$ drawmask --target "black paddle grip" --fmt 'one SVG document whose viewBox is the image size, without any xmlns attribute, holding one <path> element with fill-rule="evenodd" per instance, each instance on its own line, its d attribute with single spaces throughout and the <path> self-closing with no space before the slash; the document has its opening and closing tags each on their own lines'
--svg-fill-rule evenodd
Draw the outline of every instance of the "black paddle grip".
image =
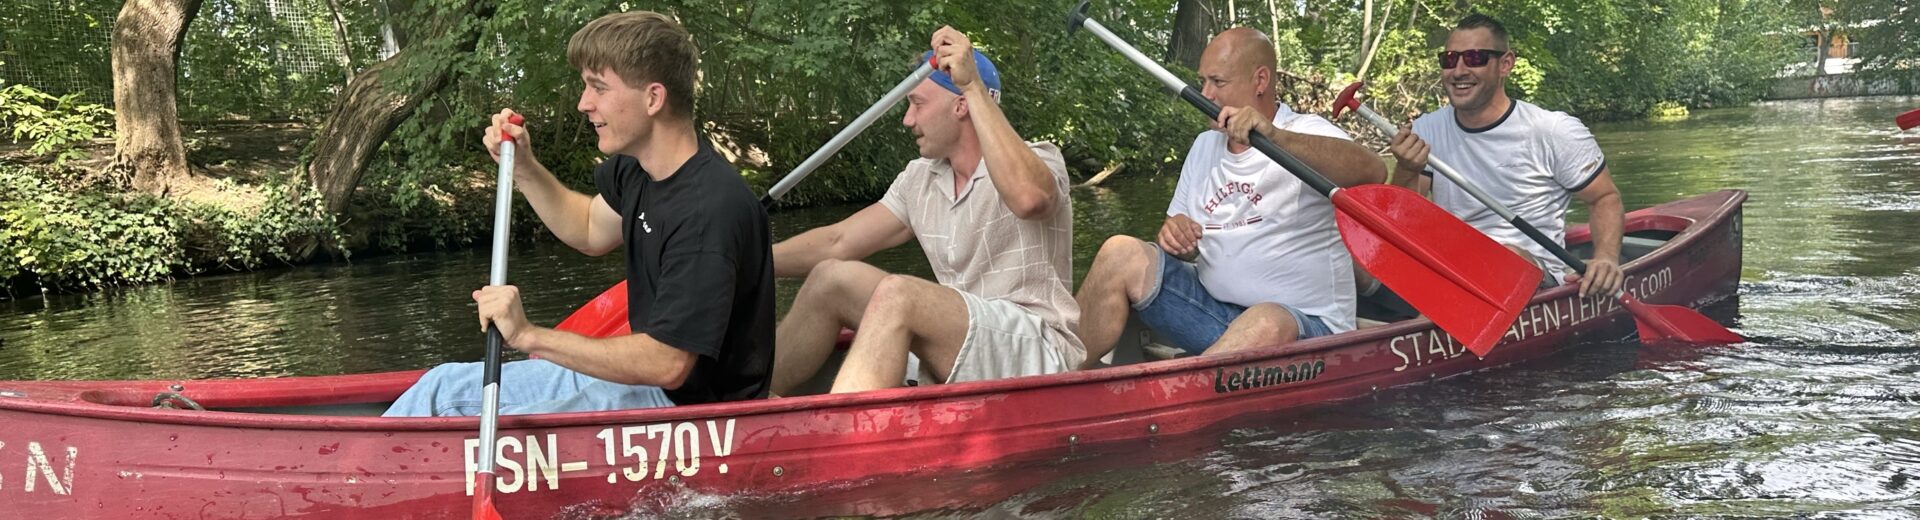
<svg viewBox="0 0 1920 520">
<path fill-rule="evenodd" d="M 1082 0 L 1071 10 L 1068 19 L 1068 35 L 1073 35 L 1089 18 L 1086 13 L 1090 10 L 1090 0 Z"/>
<path fill-rule="evenodd" d="M 487 349 L 485 356 L 483 379 L 483 385 L 496 384 L 500 381 L 500 370 L 501 362 L 500 358 L 504 342 L 501 332 L 495 324 L 489 323 L 487 330 Z"/>
</svg>

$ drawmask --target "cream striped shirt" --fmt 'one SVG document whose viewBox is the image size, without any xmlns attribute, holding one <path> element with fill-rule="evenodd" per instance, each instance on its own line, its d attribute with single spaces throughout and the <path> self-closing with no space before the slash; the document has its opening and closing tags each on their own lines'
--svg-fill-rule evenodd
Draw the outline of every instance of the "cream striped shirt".
<svg viewBox="0 0 1920 520">
<path fill-rule="evenodd" d="M 1063 155 L 1053 143 L 1029 141 L 1028 145 L 1054 175 L 1059 207 L 1043 220 L 1022 220 L 1005 206 L 982 159 L 961 193 L 954 193 L 954 171 L 948 161 L 922 158 L 910 162 L 880 201 L 914 232 L 940 284 L 984 298 L 1008 300 L 1036 314 L 1055 335 L 1054 340 L 1084 354 L 1085 348 L 1074 333 L 1080 313 L 1069 287 L 1072 279 L 1072 209 Z"/>
</svg>

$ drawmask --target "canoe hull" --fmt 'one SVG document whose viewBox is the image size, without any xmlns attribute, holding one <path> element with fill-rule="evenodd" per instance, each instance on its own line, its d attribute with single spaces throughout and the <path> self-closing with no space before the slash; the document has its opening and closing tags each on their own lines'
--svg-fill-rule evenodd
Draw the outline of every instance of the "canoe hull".
<svg viewBox="0 0 1920 520">
<path fill-rule="evenodd" d="M 1227 356 L 1187 358 L 1051 376 L 680 408 L 502 418 L 497 503 L 508 518 L 590 517 L 623 514 L 666 493 L 765 494 L 866 482 L 882 477 L 927 478 L 1058 457 L 1098 446 L 1188 435 L 1233 424 L 1235 418 L 1337 402 L 1392 388 L 1538 358 L 1588 338 L 1621 338 L 1632 331 L 1629 313 L 1613 300 L 1584 300 L 1567 286 L 1537 295 L 1491 354 L 1482 359 L 1422 319 Z M 420 375 L 414 372 L 259 380 L 99 382 L 0 382 L 0 502 L 23 518 L 467 518 L 470 468 L 477 422 L 471 418 L 394 419 L 168 410 L 147 407 L 154 394 L 174 391 L 214 408 L 365 403 L 389 400 Z M 1648 302 L 1699 307 L 1735 295 L 1741 266 L 1740 206 L 1746 194 L 1728 190 L 1631 213 L 1628 229 L 1678 231 L 1666 246 L 1628 264 L 1628 289 Z M 1585 230 L 1576 228 L 1568 241 L 1583 242 Z"/>
</svg>

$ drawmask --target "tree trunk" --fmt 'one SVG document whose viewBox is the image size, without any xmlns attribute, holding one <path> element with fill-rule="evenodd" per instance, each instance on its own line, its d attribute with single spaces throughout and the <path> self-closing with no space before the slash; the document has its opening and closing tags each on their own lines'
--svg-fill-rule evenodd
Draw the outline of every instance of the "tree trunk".
<svg viewBox="0 0 1920 520">
<path fill-rule="evenodd" d="M 1370 43 L 1363 38 L 1362 44 L 1366 50 L 1357 73 L 1357 80 L 1365 80 L 1371 64 L 1378 52 L 1381 44 L 1388 31 L 1393 7 L 1393 2 L 1387 2 L 1381 17 L 1381 23 L 1377 31 L 1373 31 L 1372 39 Z"/>
<path fill-rule="evenodd" d="M 1814 67 L 1814 76 L 1822 76 L 1826 75 L 1826 66 L 1828 58 L 1831 31 L 1823 28 L 1817 31 L 1817 41 L 1815 47 L 1816 53 Z"/>
<path fill-rule="evenodd" d="M 1275 0 L 1268 0 L 1268 6 L 1270 13 L 1270 31 L 1267 35 L 1277 43 L 1280 37 L 1279 28 L 1280 11 Z"/>
<path fill-rule="evenodd" d="M 339 62 L 342 67 L 343 81 L 347 84 L 351 83 L 354 71 L 352 64 L 352 54 L 350 45 L 351 37 L 347 29 L 338 0 L 327 0 L 327 5 L 332 19 L 340 54 Z"/>
<path fill-rule="evenodd" d="M 110 43 L 115 107 L 116 148 L 109 172 L 117 182 L 130 182 L 135 189 L 162 194 L 192 175 L 187 162 L 176 102 L 177 61 L 187 29 L 202 4 L 202 0 L 127 0 L 116 18 Z"/>
<path fill-rule="evenodd" d="M 397 127 L 411 116 L 422 102 L 451 82 L 455 63 L 460 55 L 473 53 L 480 35 L 482 23 L 461 23 L 471 17 L 484 20 L 494 15 L 494 2 L 475 0 L 458 9 L 449 9 L 436 13 L 435 27 L 443 29 L 424 32 L 443 36 L 423 39 L 357 74 L 338 97 L 334 108 L 314 137 L 309 149 L 312 159 L 306 166 L 309 179 L 322 196 L 327 210 L 335 214 L 344 214 L 353 193 L 379 148 Z"/>
<path fill-rule="evenodd" d="M 396 55 L 399 49 L 406 47 L 408 43 L 407 35 L 402 28 L 396 28 L 392 21 L 392 13 L 397 11 L 402 12 L 411 11 L 414 3 L 410 0 L 377 0 L 382 16 L 382 24 L 381 28 L 382 44 L 379 59 L 384 60 Z"/>
<path fill-rule="evenodd" d="M 1358 54 L 1354 57 L 1360 64 L 1360 79 L 1364 79 L 1364 71 L 1369 53 L 1369 44 L 1371 37 L 1374 4 L 1373 0 L 1363 0 L 1363 14 Z"/>
<path fill-rule="evenodd" d="M 1214 17 L 1209 5 L 1202 0 L 1179 0 L 1168 52 L 1167 59 L 1184 65 L 1192 69 L 1196 69 L 1206 46 L 1212 37 L 1215 27 Z"/>
</svg>

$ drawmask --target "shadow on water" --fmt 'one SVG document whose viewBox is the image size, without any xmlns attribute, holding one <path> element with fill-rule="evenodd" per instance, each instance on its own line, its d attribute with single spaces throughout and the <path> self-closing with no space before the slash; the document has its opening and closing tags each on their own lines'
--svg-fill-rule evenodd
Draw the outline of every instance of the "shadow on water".
<svg viewBox="0 0 1920 520">
<path fill-rule="evenodd" d="M 1701 349 L 1604 342 L 1580 345 L 1537 362 L 1390 391 L 1340 406 L 1248 418 L 1228 428 L 1155 444 L 1093 447 L 1007 468 L 923 480 L 872 482 L 804 494 L 753 497 L 669 496 L 640 508 L 644 515 L 687 518 L 904 514 L 923 518 L 1564 518 L 1920 518 L 1920 346 L 1920 225 L 1920 133 L 1897 134 L 1890 119 L 1920 98 L 1872 98 L 1785 102 L 1701 112 L 1683 121 L 1593 125 L 1630 210 L 1723 188 L 1748 189 L 1743 278 L 1738 305 L 1709 311 L 1755 341 L 1741 345 Z M 468 294 L 485 280 L 485 254 L 476 251 L 373 259 L 357 263 L 200 278 L 85 295 L 35 296 L 0 303 L 0 379 L 231 377 L 331 374 L 410 368 L 477 357 L 480 341 Z M 1078 274 L 1109 234 L 1151 235 L 1158 228 L 1175 175 L 1139 170 L 1074 194 Z M 618 256 L 591 260 L 550 244 L 518 248 L 510 279 L 526 287 L 527 309 L 536 322 L 550 323 L 621 277 Z M 782 237 L 844 217 L 857 205 L 776 212 L 775 234 Z M 926 276 L 928 267 L 911 244 L 872 260 L 883 268 Z M 799 283 L 784 281 L 782 311 Z"/>
</svg>

